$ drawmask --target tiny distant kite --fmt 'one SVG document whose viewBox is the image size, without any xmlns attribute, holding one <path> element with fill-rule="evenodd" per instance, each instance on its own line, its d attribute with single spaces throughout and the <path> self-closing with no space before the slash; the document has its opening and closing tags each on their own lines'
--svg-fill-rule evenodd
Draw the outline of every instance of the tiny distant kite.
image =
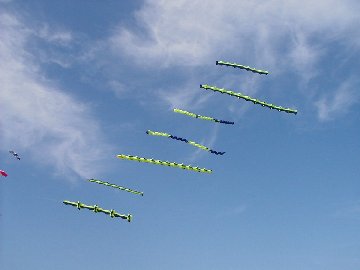
<svg viewBox="0 0 360 270">
<path fill-rule="evenodd" d="M 130 214 L 126 215 L 117 213 L 115 210 L 107 210 L 103 209 L 96 205 L 92 206 L 86 205 L 77 201 L 78 202 L 73 202 L 65 200 L 62 202 L 66 205 L 70 205 L 76 207 L 80 210 L 81 208 L 85 208 L 94 211 L 95 213 L 100 212 L 104 213 L 108 215 L 112 218 L 117 217 L 128 220 L 129 223 L 132 219 L 132 215 Z"/>
<path fill-rule="evenodd" d="M 88 179 L 88 181 L 100 184 L 107 186 L 108 186 L 122 190 L 135 194 L 138 194 L 142 196 L 145 194 L 142 192 L 137 191 L 127 188 L 123 187 L 113 184 L 99 180 L 95 179 Z"/>
<path fill-rule="evenodd" d="M 258 100 L 242 94 L 240 93 L 236 93 L 230 90 L 227 90 L 223 88 L 218 88 L 214 86 L 206 85 L 207 84 L 203 85 L 200 85 L 200 88 L 202 88 L 206 90 L 211 90 L 215 92 L 218 92 L 228 94 L 228 95 L 236 97 L 240 99 L 241 98 L 247 100 L 245 101 L 250 101 L 254 103 L 255 104 L 259 104 L 263 106 L 263 107 L 267 107 L 271 109 L 275 109 L 279 111 L 283 111 L 287 113 L 290 113 L 297 114 L 297 110 L 292 109 L 274 105 L 273 104 L 269 104 L 265 102 Z"/>
<path fill-rule="evenodd" d="M 20 158 L 18 154 L 12 150 L 10 150 L 9 153 L 10 153 L 19 160 L 20 160 Z"/>
<path fill-rule="evenodd" d="M 234 122 L 227 121 L 221 120 L 216 119 L 211 117 L 206 116 L 202 116 L 197 114 L 195 114 L 184 110 L 176 109 L 177 108 L 173 109 L 174 112 L 179 113 L 196 118 L 202 119 L 204 120 L 213 121 L 218 123 L 229 124 L 234 124 Z"/>
<path fill-rule="evenodd" d="M 8 175 L 5 171 L 1 170 L 0 169 L 0 174 L 5 177 L 9 176 Z"/>
<path fill-rule="evenodd" d="M 131 160 L 135 160 L 139 162 L 145 162 L 160 165 L 173 167 L 177 167 L 182 169 L 191 170 L 199 172 L 208 173 L 212 173 L 212 170 L 203 168 L 195 167 L 188 165 L 180 164 L 173 162 L 164 161 L 153 159 L 145 158 L 129 155 L 119 154 L 121 155 L 117 155 L 118 158 Z"/>
<path fill-rule="evenodd" d="M 161 132 L 157 132 L 149 130 L 148 130 L 145 132 L 149 135 L 158 136 L 162 136 L 177 140 L 179 140 L 185 142 L 189 144 L 197 147 L 201 149 L 217 155 L 222 155 L 226 153 L 224 152 L 219 152 L 211 149 L 205 146 L 199 144 L 195 142 L 175 136 L 173 136 L 173 135 Z"/>
<path fill-rule="evenodd" d="M 234 63 L 227 62 L 221 61 L 216 61 L 216 65 L 221 65 L 228 66 L 236 68 L 238 68 L 253 72 L 254 73 L 263 74 L 267 75 L 269 73 L 268 71 L 260 70 L 246 66 Z"/>
</svg>

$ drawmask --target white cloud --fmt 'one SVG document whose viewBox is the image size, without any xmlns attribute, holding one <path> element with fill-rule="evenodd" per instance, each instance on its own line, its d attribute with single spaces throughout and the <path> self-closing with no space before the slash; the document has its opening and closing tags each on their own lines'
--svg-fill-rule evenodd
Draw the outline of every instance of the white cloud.
<svg viewBox="0 0 360 270">
<path fill-rule="evenodd" d="M 2 113 L 1 122 L 1 144 L 5 147 L 12 148 L 20 152 L 29 151 L 36 160 L 54 166 L 59 174 L 70 174 L 74 172 L 78 175 L 85 177 L 97 170 L 96 162 L 103 157 L 104 153 L 108 148 L 102 140 L 99 126 L 92 118 L 88 106 L 61 91 L 59 87 L 42 76 L 40 69 L 34 58 L 26 49 L 27 42 L 32 38 L 33 31 L 29 29 L 14 16 L 4 13 L 0 13 L 0 64 L 0 83 L 1 87 L 0 96 L 0 105 Z"/>
<path fill-rule="evenodd" d="M 169 86 L 166 90 L 162 89 L 158 91 L 158 94 L 161 99 L 165 101 L 170 105 L 170 109 L 177 108 L 189 108 L 196 109 L 200 107 L 210 98 L 210 95 L 201 95 L 201 91 L 199 88 L 199 83 L 194 80 L 188 80 L 185 85 L 181 85 L 177 87 L 173 87 Z"/>
<path fill-rule="evenodd" d="M 291 60 L 307 69 L 309 64 L 313 64 L 316 53 L 307 39 L 322 34 L 321 39 L 342 37 L 350 29 L 358 29 L 357 1 L 320 0 L 315 2 L 311 0 L 299 1 L 292 0 L 284 1 L 279 0 L 265 1 L 242 1 L 230 0 L 225 2 L 213 0 L 203 1 L 182 0 L 174 1 L 166 1 L 145 1 L 144 6 L 134 14 L 139 25 L 144 31 L 135 31 L 120 26 L 112 37 L 111 42 L 114 49 L 132 56 L 139 64 L 146 65 L 150 63 L 166 67 L 172 65 L 199 65 L 207 62 L 212 55 L 224 55 L 227 51 L 236 52 L 235 56 L 245 60 L 250 59 L 256 63 L 261 63 L 272 68 L 280 63 L 287 65 L 286 61 Z M 295 33 L 297 39 L 288 38 Z M 350 35 L 344 38 L 350 39 L 354 37 Z M 286 46 L 288 51 L 283 51 Z"/>
<path fill-rule="evenodd" d="M 73 35 L 70 31 L 60 30 L 54 30 L 52 26 L 50 31 L 50 26 L 46 24 L 44 24 L 41 29 L 38 30 L 37 33 L 38 36 L 43 39 L 50 43 L 56 44 L 57 45 L 66 46 L 70 44 L 73 40 Z"/>
<path fill-rule="evenodd" d="M 113 52 L 121 56 L 126 55 L 137 64 L 143 67 L 171 68 L 175 66 L 181 66 L 185 68 L 208 65 L 216 60 L 229 60 L 262 69 L 270 70 L 272 77 L 290 71 L 296 73 L 301 80 L 295 82 L 300 88 L 309 89 L 301 94 L 309 94 L 312 90 L 308 86 L 309 81 L 320 76 L 325 75 L 319 66 L 326 57 L 330 57 L 328 49 L 329 43 L 344 46 L 357 51 L 360 45 L 360 24 L 358 13 L 360 2 L 355 0 L 320 0 L 316 1 L 310 0 L 299 1 L 295 0 L 243 1 L 232 0 L 226 1 L 209 0 L 205 1 L 184 0 L 172 1 L 155 1 L 145 0 L 144 4 L 135 14 L 138 28 L 119 26 L 109 40 L 109 45 Z M 322 111 L 322 119 L 334 111 L 339 111 L 336 106 L 346 106 L 351 104 L 345 100 L 345 94 L 341 92 L 334 97 L 330 110 L 324 109 L 329 107 L 329 101 L 325 100 L 319 103 Z M 164 95 L 160 96 L 174 106 L 181 103 L 190 104 L 193 97 L 187 95 L 185 91 L 179 91 L 172 95 Z"/>
<path fill-rule="evenodd" d="M 359 103 L 359 97 L 360 97 L 358 89 L 358 83 L 356 84 L 354 79 L 348 79 L 341 84 L 335 91 L 334 94 L 330 95 L 329 94 L 320 98 L 315 104 L 318 111 L 318 116 L 319 120 L 323 121 L 327 121 L 347 112 L 353 104 Z"/>
</svg>

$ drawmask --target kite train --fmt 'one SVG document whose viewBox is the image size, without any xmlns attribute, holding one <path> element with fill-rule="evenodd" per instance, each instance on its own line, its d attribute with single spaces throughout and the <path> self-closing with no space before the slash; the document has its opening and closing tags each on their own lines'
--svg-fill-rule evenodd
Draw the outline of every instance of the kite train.
<svg viewBox="0 0 360 270">
<path fill-rule="evenodd" d="M 10 150 L 9 153 L 10 153 L 19 160 L 20 160 L 20 159 L 19 155 L 12 150 Z"/>
<path fill-rule="evenodd" d="M 0 169 L 0 174 L 5 177 L 9 176 L 8 175 L 5 171 L 1 170 Z"/>
<path fill-rule="evenodd" d="M 129 223 L 132 219 L 132 215 L 131 214 L 125 215 L 117 213 L 115 210 L 107 210 L 103 209 L 96 205 L 92 206 L 86 205 L 77 201 L 78 202 L 73 202 L 65 200 L 62 202 L 66 205 L 70 205 L 76 207 L 80 210 L 81 208 L 85 208 L 94 211 L 95 213 L 100 212 L 104 213 L 108 215 L 112 218 L 117 217 L 128 220 Z"/>
<path fill-rule="evenodd" d="M 174 136 L 173 135 L 161 132 L 156 132 L 149 130 L 148 130 L 145 132 L 149 135 L 158 136 L 162 136 L 177 140 L 183 141 L 187 143 L 197 147 L 201 149 L 217 155 L 222 155 L 226 153 L 224 152 L 218 152 L 207 147 L 199 144 L 195 142 L 189 140 Z"/>
<path fill-rule="evenodd" d="M 287 113 L 290 113 L 297 114 L 297 110 L 286 108 L 279 106 L 271 104 L 258 100 L 242 94 L 240 93 L 236 93 L 232 91 L 224 89 L 225 88 L 218 88 L 214 86 L 206 85 L 207 84 L 203 85 L 200 85 L 200 88 L 202 88 L 206 90 L 211 90 L 217 92 L 223 93 L 239 98 L 245 99 L 246 101 L 250 101 L 254 103 L 255 104 L 259 104 L 263 106 L 263 107 L 267 107 L 271 109 L 275 109 L 279 111 L 283 111 Z"/>
<path fill-rule="evenodd" d="M 118 157 L 118 158 L 131 160 L 135 160 L 139 162 L 144 162 L 161 165 L 173 167 L 177 167 L 182 169 L 191 170 L 199 172 L 208 173 L 212 173 L 212 170 L 204 168 L 195 167 L 188 165 L 180 164 L 173 162 L 164 161 L 153 159 L 139 157 L 130 155 L 125 155 L 121 154 L 116 156 Z"/>
<path fill-rule="evenodd" d="M 234 124 L 234 122 L 227 121 L 221 120 L 216 119 L 211 117 L 205 116 L 203 116 L 196 114 L 183 110 L 177 109 L 175 108 L 173 111 L 177 113 L 179 113 L 196 118 L 202 119 L 204 120 L 213 121 L 218 123 L 229 124 Z"/>
<path fill-rule="evenodd" d="M 145 194 L 142 192 L 137 191 L 123 187 L 113 184 L 99 180 L 95 179 L 88 179 L 88 181 L 100 184 L 107 186 L 108 186 L 122 190 L 135 194 L 138 194 L 142 196 Z"/>
<path fill-rule="evenodd" d="M 234 63 L 227 62 L 221 61 L 216 61 L 216 65 L 221 65 L 228 66 L 236 68 L 238 68 L 253 72 L 254 73 L 263 74 L 267 75 L 269 73 L 268 71 L 260 70 L 246 66 Z"/>
</svg>

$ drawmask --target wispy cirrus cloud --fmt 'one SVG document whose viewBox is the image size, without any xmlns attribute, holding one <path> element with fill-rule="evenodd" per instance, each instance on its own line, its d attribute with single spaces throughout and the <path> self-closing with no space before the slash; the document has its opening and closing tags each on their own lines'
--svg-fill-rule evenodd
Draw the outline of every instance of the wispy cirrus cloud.
<svg viewBox="0 0 360 270">
<path fill-rule="evenodd" d="M 191 107 L 192 109 L 196 109 L 200 107 L 209 99 L 210 95 L 201 95 L 201 90 L 199 90 L 199 83 L 194 80 L 188 80 L 185 85 L 183 84 L 179 86 L 171 87 L 171 86 L 166 89 L 162 89 L 157 91 L 160 98 L 166 101 L 169 105 L 170 109 L 177 108 L 184 108 Z"/>
<path fill-rule="evenodd" d="M 248 207 L 246 204 L 240 204 L 236 206 L 233 206 L 232 208 L 221 210 L 223 211 L 217 211 L 216 214 L 217 218 L 221 218 L 229 216 L 237 216 L 242 214 L 247 211 Z"/>
<path fill-rule="evenodd" d="M 0 83 L 1 87 L 0 98 L 0 105 L 2 113 L 1 122 L 1 143 L 3 147 L 14 148 L 22 152 L 29 151 L 37 162 L 45 163 L 55 167 L 57 173 L 71 175 L 76 174 L 84 177 L 98 170 L 97 162 L 103 158 L 105 151 L 110 149 L 103 140 L 100 128 L 96 121 L 92 118 L 90 107 L 62 91 L 61 87 L 46 79 L 43 75 L 39 64 L 30 52 L 26 49 L 29 41 L 33 38 L 34 30 L 29 28 L 18 18 L 11 14 L 3 12 L 0 15 L 0 63 Z M 63 37 L 49 37 L 47 34 L 43 37 L 58 42 L 59 38 L 63 41 Z M 71 41 L 66 37 L 66 42 Z"/>
<path fill-rule="evenodd" d="M 202 139 L 201 141 L 197 142 L 207 147 L 216 151 L 222 151 L 218 149 L 213 149 L 215 143 L 217 139 L 219 131 L 219 127 L 217 124 L 216 126 L 212 128 L 206 139 Z M 205 154 L 211 154 L 205 150 L 199 148 L 192 152 L 192 154 L 186 159 L 190 161 L 188 162 L 193 162 L 197 160 L 200 157 Z"/>
<path fill-rule="evenodd" d="M 360 84 L 356 83 L 356 79 L 350 78 L 342 83 L 333 93 L 321 95 L 323 96 L 315 102 L 315 105 L 318 110 L 318 118 L 322 121 L 327 121 L 331 120 L 339 115 L 342 115 L 348 111 L 354 104 L 359 103 L 360 99 L 360 95 L 358 90 Z"/>
<path fill-rule="evenodd" d="M 70 31 L 64 30 L 57 30 L 51 29 L 50 31 L 50 27 L 48 24 L 44 24 L 37 32 L 37 35 L 41 38 L 48 42 L 52 43 L 56 45 L 65 46 L 69 45 L 73 40 L 73 35 Z"/>
<path fill-rule="evenodd" d="M 293 82 L 308 91 L 302 91 L 303 95 L 309 94 L 310 90 L 309 82 L 321 76 L 326 76 L 325 71 L 319 68 L 322 61 L 331 55 L 327 48 L 329 43 L 337 43 L 357 50 L 359 45 L 360 27 L 357 11 L 360 7 L 359 2 L 354 0 L 339 1 L 333 0 L 322 0 L 314 2 L 310 0 L 301 1 L 289 0 L 290 1 L 273 0 L 264 2 L 232 1 L 223 2 L 214 0 L 200 1 L 181 0 L 176 2 L 170 1 L 146 1 L 142 7 L 134 13 L 138 28 L 119 26 L 109 39 L 109 45 L 114 54 L 131 57 L 135 64 L 145 67 L 155 66 L 164 69 L 179 66 L 185 68 L 206 65 L 216 60 L 220 57 L 234 60 L 241 59 L 242 63 L 270 70 L 273 76 L 292 73 L 296 74 L 300 80 Z M 334 92 L 334 96 L 317 103 L 318 114 L 321 121 L 334 112 L 339 111 L 338 107 L 341 102 L 341 108 L 352 105 L 346 101 L 344 91 Z M 175 92 L 175 96 L 162 95 L 161 98 L 173 105 L 187 99 L 184 92 Z M 328 101 L 334 99 L 333 105 Z M 314 99 L 309 101 L 314 104 Z"/>
<path fill-rule="evenodd" d="M 360 202 L 359 200 L 355 201 L 349 201 L 340 203 L 335 206 L 335 210 L 332 215 L 335 218 L 351 218 L 360 219 Z"/>
<path fill-rule="evenodd" d="M 302 1 L 286 1 L 272 0 L 265 3 L 230 1 L 226 3 L 215 1 L 199 1 L 181 0 L 176 2 L 162 1 L 146 1 L 142 8 L 135 13 L 136 20 L 142 31 L 137 31 L 124 27 L 119 27 L 109 41 L 115 49 L 122 48 L 121 53 L 127 53 L 142 64 L 151 63 L 164 66 L 175 65 L 196 65 L 206 63 L 211 55 L 223 54 L 227 51 L 238 52 L 238 56 L 248 59 L 254 59 L 268 66 L 279 64 L 278 56 L 282 56 L 282 63 L 286 63 L 290 58 L 297 64 L 303 65 L 307 62 L 311 63 L 317 55 L 312 49 L 310 39 L 322 32 L 322 39 L 353 38 L 348 33 L 349 29 L 356 30 L 357 13 L 353 6 L 360 6 L 356 1 L 344 1 L 340 3 L 334 0 L 314 2 L 310 0 Z M 297 57 L 299 54 L 307 57 Z"/>
</svg>

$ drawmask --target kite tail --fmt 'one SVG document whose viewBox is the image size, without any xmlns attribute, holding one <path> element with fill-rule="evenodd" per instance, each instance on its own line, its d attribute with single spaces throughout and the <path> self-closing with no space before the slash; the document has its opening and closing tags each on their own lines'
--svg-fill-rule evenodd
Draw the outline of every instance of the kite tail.
<svg viewBox="0 0 360 270">
<path fill-rule="evenodd" d="M 215 119 L 215 121 L 221 123 L 225 124 L 229 124 L 234 125 L 234 122 L 233 122 L 222 120 Z"/>
<path fill-rule="evenodd" d="M 224 152 L 218 152 L 210 149 L 209 151 L 214 154 L 218 155 L 222 155 L 226 153 Z"/>
<path fill-rule="evenodd" d="M 170 134 L 169 138 L 178 140 L 183 141 L 187 143 L 188 143 L 188 140 L 183 138 L 171 135 Z"/>
</svg>

